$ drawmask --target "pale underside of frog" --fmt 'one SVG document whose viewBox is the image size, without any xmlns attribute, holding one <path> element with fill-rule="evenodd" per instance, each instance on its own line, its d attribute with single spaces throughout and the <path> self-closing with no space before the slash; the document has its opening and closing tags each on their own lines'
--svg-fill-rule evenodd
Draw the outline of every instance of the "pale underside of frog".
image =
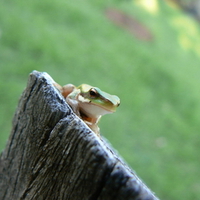
<svg viewBox="0 0 200 200">
<path fill-rule="evenodd" d="M 63 87 L 56 83 L 55 84 L 55 85 L 60 91 L 66 100 L 66 101 L 70 106 L 74 112 L 75 113 L 99 136 L 100 134 L 98 123 L 102 115 L 103 115 L 115 112 L 117 107 L 120 105 L 120 100 L 117 96 L 113 95 L 111 95 L 105 92 L 100 90 L 99 88 L 95 87 L 85 84 L 83 84 L 77 87 L 72 84 L 68 84 L 63 86 Z"/>
</svg>

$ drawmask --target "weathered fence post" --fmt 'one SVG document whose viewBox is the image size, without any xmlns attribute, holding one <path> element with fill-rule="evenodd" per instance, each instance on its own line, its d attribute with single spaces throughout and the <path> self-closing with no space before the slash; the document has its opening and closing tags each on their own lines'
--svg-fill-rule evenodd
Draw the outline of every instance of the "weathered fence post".
<svg viewBox="0 0 200 200">
<path fill-rule="evenodd" d="M 137 200 L 154 200 L 158 199 L 154 195 L 142 182 L 120 159 L 106 144 L 104 140 L 96 136 L 73 112 L 60 94 L 53 85 L 53 79 L 46 73 L 42 73 L 35 71 L 30 74 L 27 86 L 21 97 L 20 101 L 13 120 L 13 128 L 8 142 L 5 149 L 2 153 L 0 159 L 0 200 L 92 200 L 99 199 L 106 200 L 119 200 L 117 199 L 126 200 L 132 199 Z"/>
</svg>

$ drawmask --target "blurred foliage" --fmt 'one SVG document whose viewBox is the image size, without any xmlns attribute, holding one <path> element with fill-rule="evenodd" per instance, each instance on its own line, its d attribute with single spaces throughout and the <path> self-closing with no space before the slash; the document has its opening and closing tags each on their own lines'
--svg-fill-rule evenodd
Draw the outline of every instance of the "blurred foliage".
<svg viewBox="0 0 200 200">
<path fill-rule="evenodd" d="M 96 86 L 109 93 L 118 95 L 121 99 L 121 105 L 115 114 L 103 117 L 100 124 L 102 134 L 107 138 L 130 165 L 137 173 L 157 195 L 161 199 L 169 200 L 176 199 L 188 200 L 198 199 L 200 187 L 199 176 L 200 163 L 197 155 L 199 150 L 200 108 L 199 76 L 200 72 L 199 64 L 200 54 L 199 24 L 183 14 L 178 8 L 167 5 L 164 1 L 152 0 L 119 1 L 115 0 L 105 1 L 79 1 L 48 0 L 22 1 L 0 1 L 0 97 L 0 126 L 1 130 L 0 137 L 0 148 L 3 149 L 8 138 L 12 119 L 19 97 L 26 85 L 28 75 L 32 70 L 45 71 L 52 75 L 53 79 L 62 85 L 69 83 L 79 84 L 86 83 Z M 149 28 L 154 36 L 153 40 L 147 42 L 138 40 L 126 30 L 116 26 L 105 17 L 105 10 L 110 7 L 114 7 L 130 15 Z"/>
</svg>

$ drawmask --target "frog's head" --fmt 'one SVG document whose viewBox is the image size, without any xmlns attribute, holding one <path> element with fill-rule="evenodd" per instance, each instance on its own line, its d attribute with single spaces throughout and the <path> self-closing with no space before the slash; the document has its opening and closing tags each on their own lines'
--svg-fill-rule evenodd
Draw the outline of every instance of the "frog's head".
<svg viewBox="0 0 200 200">
<path fill-rule="evenodd" d="M 96 117 L 110 113 L 112 113 L 116 111 L 116 109 L 120 104 L 120 100 L 117 96 L 108 94 L 108 93 L 101 91 L 99 88 L 91 86 L 86 84 L 83 84 L 76 88 L 80 90 L 80 93 L 78 99 L 80 104 L 80 108 L 81 108 L 83 112 L 87 114 L 87 116 L 92 117 Z"/>
</svg>

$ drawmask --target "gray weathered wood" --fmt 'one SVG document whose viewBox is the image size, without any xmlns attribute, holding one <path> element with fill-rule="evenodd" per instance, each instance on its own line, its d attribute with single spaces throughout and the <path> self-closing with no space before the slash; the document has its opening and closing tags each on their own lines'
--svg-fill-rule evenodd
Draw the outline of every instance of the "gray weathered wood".
<svg viewBox="0 0 200 200">
<path fill-rule="evenodd" d="M 22 95 L 13 120 L 13 126 L 11 134 L 6 147 L 2 153 L 0 159 L 0 200 L 44 200 L 48 199 L 59 200 L 91 200 L 95 199 L 104 200 L 127 200 L 131 199 L 138 200 L 155 200 L 157 199 L 153 194 L 142 182 L 121 160 L 108 146 L 104 140 L 96 136 L 73 112 L 60 94 L 53 85 L 53 79 L 46 73 L 42 73 L 34 71 L 29 78 L 27 87 Z"/>
</svg>

